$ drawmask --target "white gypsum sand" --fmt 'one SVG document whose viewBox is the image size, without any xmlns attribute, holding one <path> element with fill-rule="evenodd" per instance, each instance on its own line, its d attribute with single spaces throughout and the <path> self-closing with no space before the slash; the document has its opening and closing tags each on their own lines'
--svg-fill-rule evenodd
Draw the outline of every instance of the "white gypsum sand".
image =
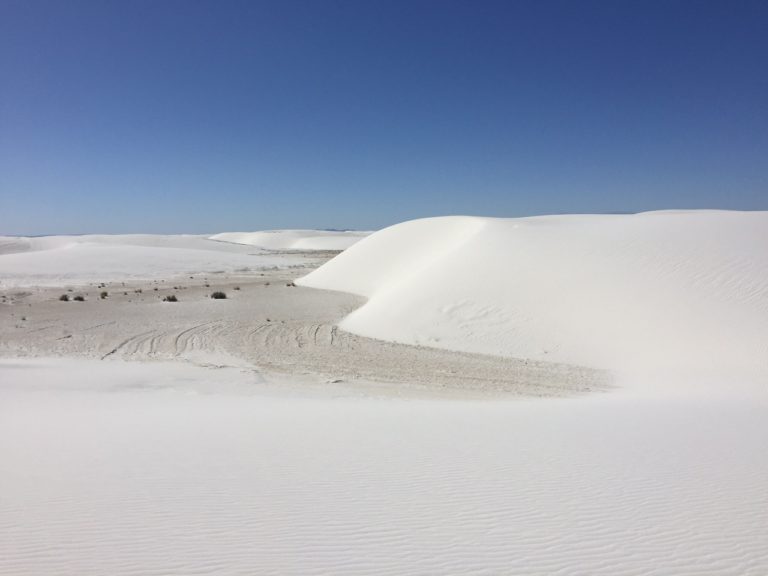
<svg viewBox="0 0 768 576">
<path fill-rule="evenodd" d="M 577 216 L 511 220 L 443 219 L 412 222 L 371 235 L 312 273 L 304 281 L 357 295 L 285 286 L 318 260 L 295 253 L 297 267 L 198 274 L 126 282 L 126 296 L 109 284 L 109 297 L 101 301 L 98 286 L 73 286 L 71 294 L 88 291 L 86 302 L 58 302 L 54 297 L 66 287 L 39 287 L 19 274 L 0 309 L 0 451 L 0 574 L 420 574 L 761 575 L 768 572 L 767 393 L 760 348 L 766 277 L 763 252 L 765 214 L 693 212 L 614 217 Z M 428 349 L 374 340 L 333 328 L 340 317 L 342 326 L 360 321 L 378 337 L 443 347 Z M 541 361 L 550 357 L 614 369 L 618 386 L 606 391 L 601 371 Z M 547 305 L 583 307 L 557 320 Z M 549 346 L 547 353 L 525 353 L 528 337 Z M 606 335 L 614 318 L 612 337 L 639 347 L 631 355 Z M 221 302 L 206 297 L 218 286 L 231 297 Z M 475 355 L 466 351 L 521 355 L 523 359 Z M 512 394 L 567 395 L 559 398 L 521 398 Z M 161 303 L 162 295 L 178 293 L 179 303 Z M 424 332 L 428 318 L 448 317 Z M 528 304 L 532 318 L 523 321 L 522 304 Z M 472 375 L 480 374 L 480 388 L 472 390 Z M 678 355 L 660 352 L 670 341 Z"/>
<path fill-rule="evenodd" d="M 364 338 L 337 329 L 334 323 L 360 305 L 363 299 L 347 294 L 292 286 L 296 276 L 307 272 L 305 266 L 236 274 L 204 274 L 140 282 L 110 282 L 68 288 L 36 287 L 15 288 L 2 295 L 10 306 L 0 307 L 0 356 L 76 356 L 100 359 L 159 360 L 179 359 L 199 364 L 250 366 L 255 370 L 312 376 L 316 381 L 390 382 L 393 393 L 487 396 L 502 393 L 547 396 L 571 394 L 606 388 L 607 378 L 598 371 L 560 364 L 507 360 L 485 355 L 455 353 L 434 349 L 423 349 Z M 216 301 L 209 296 L 219 290 L 228 298 Z M 171 295 L 177 302 L 163 302 Z M 65 303 L 58 299 L 63 295 L 70 299 Z"/>
<path fill-rule="evenodd" d="M 169 279 L 203 273 L 225 272 L 234 273 L 302 265 L 313 259 L 296 255 L 279 255 L 252 247 L 210 241 L 204 235 L 138 235 L 98 235 L 31 237 L 0 237 L 0 289 L 21 286 L 58 286 L 136 280 Z"/>
<path fill-rule="evenodd" d="M 11 307 L 0 308 L 0 354 L 7 356 L 81 356 L 95 358 L 120 357 L 133 360 L 180 359 L 201 364 L 217 363 L 254 366 L 263 371 L 313 375 L 316 379 L 390 383 L 401 393 L 480 395 L 507 393 L 548 396 L 576 393 L 605 388 L 606 377 L 594 370 L 562 364 L 505 360 L 485 355 L 449 353 L 433 349 L 424 350 L 360 337 L 336 329 L 335 323 L 362 303 L 362 299 L 347 294 L 294 287 L 293 280 L 337 253 L 319 249 L 285 252 L 264 250 L 192 236 L 121 235 L 68 237 L 8 238 L 1 242 L 0 287 L 10 286 L 1 299 Z M 282 245 L 293 243 L 294 231 L 270 232 L 273 237 L 287 236 Z M 222 290 L 228 297 L 224 300 L 211 300 L 211 293 Z M 84 298 L 83 302 L 60 302 L 59 297 Z M 171 296 L 178 300 L 172 304 L 162 300 Z"/>
<path fill-rule="evenodd" d="M 418 220 L 393 226 L 364 239 L 327 264 L 296 282 L 305 286 L 350 292 L 369 299 L 339 324 L 343 329 L 360 335 L 392 341 L 517 358 L 558 361 L 630 373 L 682 374 L 763 377 L 768 373 L 768 212 L 670 211 L 631 215 L 555 216 L 508 219 L 453 217 Z"/>
<path fill-rule="evenodd" d="M 765 478 L 768 472 L 766 396 L 735 393 L 638 396 L 626 390 L 567 399 L 517 400 L 406 400 L 363 395 L 354 388 L 292 386 L 233 368 L 207 369 L 176 363 L 29 359 L 0 361 L 0 574 L 12 576 L 61 574 L 96 575 L 216 574 L 225 575 L 505 574 L 763 576 L 768 570 Z"/>
<path fill-rule="evenodd" d="M 210 240 L 255 246 L 260 248 L 272 250 L 343 250 L 370 234 L 370 232 L 360 231 L 313 230 L 274 230 L 270 231 L 222 233 L 210 236 Z"/>
</svg>

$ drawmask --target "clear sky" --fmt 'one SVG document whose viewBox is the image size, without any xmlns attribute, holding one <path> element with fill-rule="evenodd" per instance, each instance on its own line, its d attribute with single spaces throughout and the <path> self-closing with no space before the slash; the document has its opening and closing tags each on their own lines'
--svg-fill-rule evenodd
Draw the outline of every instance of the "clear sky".
<svg viewBox="0 0 768 576">
<path fill-rule="evenodd" d="M 503 216 L 580 212 L 629 212 L 669 208 L 768 209 L 768 1 L 481 1 L 328 1 L 0 0 L 0 234 L 119 232 L 207 232 L 301 227 L 371 229 L 418 217 L 451 214 Z"/>
</svg>

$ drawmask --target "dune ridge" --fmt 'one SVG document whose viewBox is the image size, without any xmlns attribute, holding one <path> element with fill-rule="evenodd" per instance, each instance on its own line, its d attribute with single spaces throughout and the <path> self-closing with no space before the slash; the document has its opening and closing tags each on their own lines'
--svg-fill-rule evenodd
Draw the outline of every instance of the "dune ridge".
<svg viewBox="0 0 768 576">
<path fill-rule="evenodd" d="M 310 251 L 337 251 L 344 250 L 369 234 L 367 231 L 308 230 L 266 230 L 268 231 L 244 232 L 230 232 L 217 234 L 209 237 L 209 239 L 219 241 L 258 247 L 263 249 L 283 251 L 287 250 Z"/>
</svg>

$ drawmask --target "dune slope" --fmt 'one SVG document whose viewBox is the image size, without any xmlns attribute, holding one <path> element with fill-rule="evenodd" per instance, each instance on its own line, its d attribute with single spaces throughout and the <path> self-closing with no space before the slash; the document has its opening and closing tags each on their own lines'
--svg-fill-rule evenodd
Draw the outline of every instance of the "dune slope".
<svg viewBox="0 0 768 576">
<path fill-rule="evenodd" d="M 352 292 L 370 299 L 339 324 L 352 333 L 392 341 L 505 356 L 564 362 L 637 373 L 658 371 L 681 374 L 765 374 L 768 361 L 768 212 L 669 211 L 626 215 L 575 215 L 505 219 L 449 217 L 410 221 L 376 232 L 298 282 L 306 286 Z"/>
</svg>

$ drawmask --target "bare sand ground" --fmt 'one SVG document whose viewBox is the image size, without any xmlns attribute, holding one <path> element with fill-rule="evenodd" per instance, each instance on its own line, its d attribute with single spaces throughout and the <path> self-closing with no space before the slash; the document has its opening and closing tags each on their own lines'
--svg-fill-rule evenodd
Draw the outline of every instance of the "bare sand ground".
<svg viewBox="0 0 768 576">
<path fill-rule="evenodd" d="M 314 254 L 316 264 L 304 267 L 233 274 L 206 274 L 142 281 L 54 287 L 42 286 L 9 289 L 0 292 L 0 356 L 73 356 L 106 359 L 151 360 L 184 360 L 203 365 L 238 366 L 263 372 L 304 376 L 316 382 L 359 384 L 383 382 L 390 393 L 460 396 L 516 395 L 529 396 L 564 396 L 608 388 L 606 373 L 570 365 L 519 360 L 396 344 L 353 335 L 335 327 L 339 320 L 363 303 L 363 299 L 349 294 L 293 286 L 293 280 L 330 258 L 334 253 Z M 209 296 L 215 291 L 225 292 L 228 298 L 216 301 Z M 179 299 L 174 303 L 162 301 L 172 294 Z M 74 301 L 74 296 L 84 296 L 84 301 Z M 70 301 L 58 300 L 66 294 Z"/>
</svg>

